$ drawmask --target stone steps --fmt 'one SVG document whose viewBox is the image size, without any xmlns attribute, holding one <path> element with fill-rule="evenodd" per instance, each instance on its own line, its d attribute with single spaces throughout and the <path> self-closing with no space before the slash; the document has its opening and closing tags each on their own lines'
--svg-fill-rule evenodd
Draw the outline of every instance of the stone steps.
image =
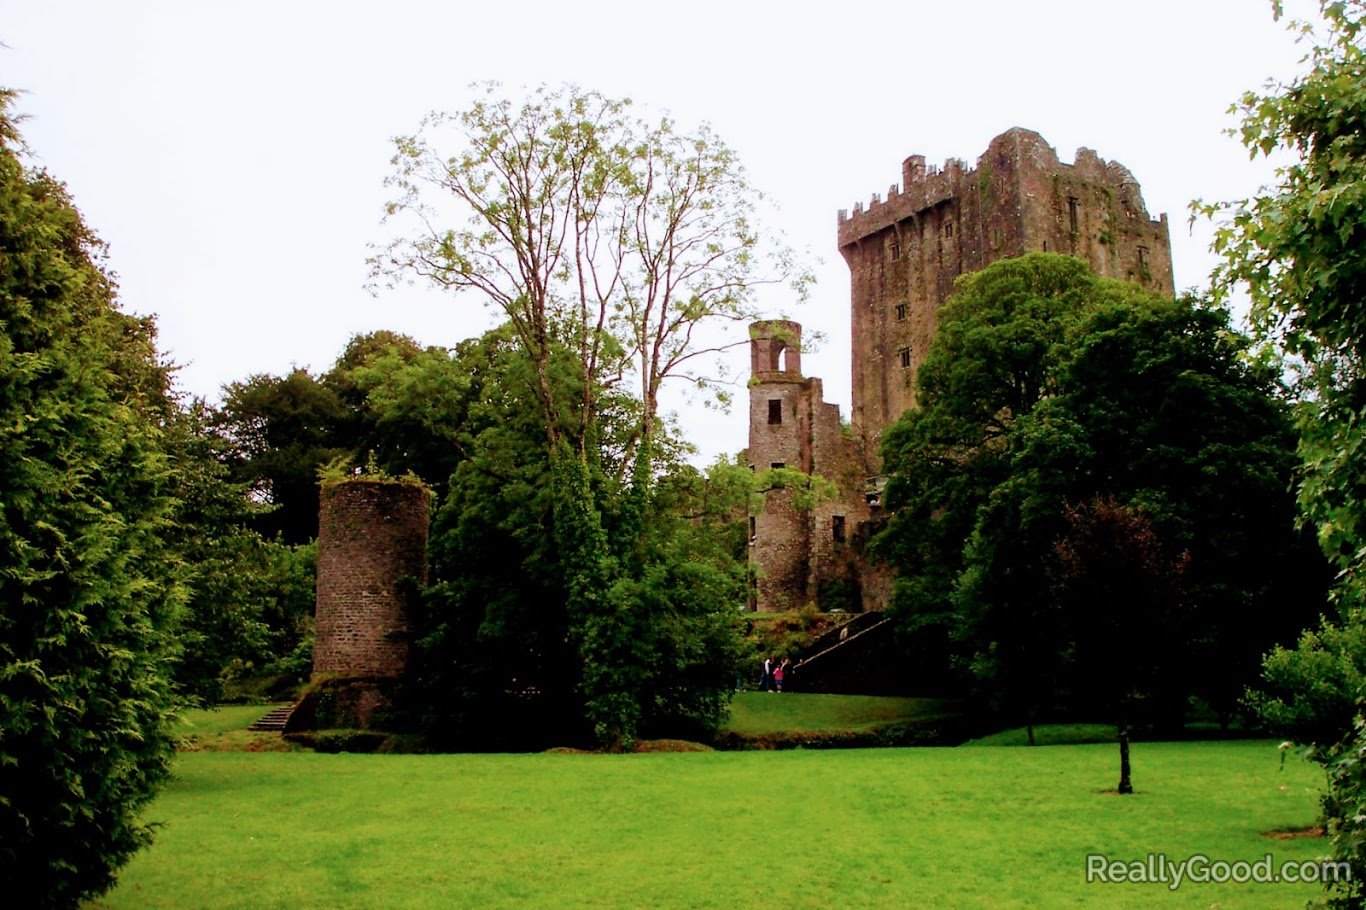
<svg viewBox="0 0 1366 910">
<path fill-rule="evenodd" d="M 273 709 L 256 721 L 251 724 L 247 729 L 252 731 L 283 732 L 290 717 L 295 709 L 296 705 L 292 704 Z"/>
</svg>

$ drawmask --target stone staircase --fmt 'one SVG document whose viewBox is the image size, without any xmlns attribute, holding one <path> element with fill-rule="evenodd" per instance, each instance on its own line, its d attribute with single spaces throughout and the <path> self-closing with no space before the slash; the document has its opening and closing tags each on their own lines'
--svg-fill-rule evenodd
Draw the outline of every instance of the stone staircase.
<svg viewBox="0 0 1366 910">
<path fill-rule="evenodd" d="M 248 730 L 283 733 L 290 717 L 297 706 L 295 703 L 273 709 L 256 721 L 249 725 Z"/>
<path fill-rule="evenodd" d="M 886 651 L 891 639 L 891 619 L 880 612 L 870 612 L 858 616 L 849 622 L 819 637 L 793 665 L 788 688 L 794 691 L 857 694 L 896 694 L 887 691 L 887 687 L 896 685 L 895 679 L 882 672 L 882 665 L 888 658 Z"/>
<path fill-rule="evenodd" d="M 793 669 L 799 669 L 825 657 L 884 626 L 890 622 L 890 618 L 879 612 L 869 612 L 857 616 L 850 621 L 818 637 L 796 663 Z"/>
</svg>

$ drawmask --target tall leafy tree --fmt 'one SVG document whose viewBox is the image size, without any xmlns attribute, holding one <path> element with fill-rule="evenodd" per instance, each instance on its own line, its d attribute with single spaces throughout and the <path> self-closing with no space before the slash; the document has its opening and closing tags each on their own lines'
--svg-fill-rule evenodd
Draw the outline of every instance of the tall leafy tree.
<svg viewBox="0 0 1366 910">
<path fill-rule="evenodd" d="M 457 292 L 470 292 L 503 314 L 536 378 L 529 392 L 538 406 L 552 486 L 551 534 L 561 553 L 569 636 L 579 651 L 578 686 L 598 738 L 610 745 L 629 743 L 642 721 L 642 686 L 652 655 L 629 643 L 641 640 L 638 611 L 624 607 L 615 584 L 630 568 L 626 551 L 638 550 L 662 441 L 658 390 L 671 375 L 704 382 L 710 325 L 753 318 L 755 286 L 795 276 L 799 288 L 805 283 L 779 243 L 770 260 L 754 216 L 759 198 L 730 150 L 707 129 L 681 134 L 668 119 L 653 124 L 630 114 L 629 103 L 573 88 L 535 90 L 519 104 L 488 85 L 487 97 L 458 114 L 429 116 L 419 134 L 398 140 L 391 183 L 398 193 L 387 209 L 401 235 L 374 258 L 375 275 L 397 280 L 423 279 Z M 603 448 L 621 437 L 622 425 L 602 419 L 634 373 L 639 391 L 612 484 L 602 484 Z M 569 383 L 558 382 L 553 372 L 566 354 L 575 375 Z"/>
<path fill-rule="evenodd" d="M 300 367 L 283 376 L 260 374 L 226 385 L 214 422 L 216 431 L 230 443 L 227 454 L 230 480 L 248 485 L 253 499 L 269 508 L 259 511 L 253 526 L 268 539 L 280 538 L 287 544 L 304 544 L 317 536 L 319 503 L 318 468 L 351 452 L 341 440 L 340 430 L 347 420 L 347 410 L 336 390 Z"/>
<path fill-rule="evenodd" d="M 1268 717 L 1287 724 L 1330 769 L 1330 789 L 1323 802 L 1336 858 L 1353 864 L 1351 880 L 1333 885 L 1333 906 L 1360 906 L 1366 895 L 1366 770 L 1361 758 L 1366 722 L 1359 708 L 1366 665 L 1366 506 L 1366 358 L 1366 308 L 1362 304 L 1366 273 L 1366 49 L 1363 45 L 1366 5 L 1360 0 L 1320 0 L 1318 22 L 1291 24 L 1307 44 L 1303 73 L 1288 83 L 1246 93 L 1235 107 L 1242 117 L 1239 135 L 1253 157 L 1288 152 L 1292 162 L 1278 169 L 1275 184 L 1250 199 L 1201 207 L 1220 221 L 1213 246 L 1225 258 L 1215 277 L 1220 291 L 1244 287 L 1251 298 L 1253 320 L 1261 334 L 1301 360 L 1304 366 L 1299 421 L 1303 478 L 1299 487 L 1300 506 L 1339 573 L 1334 592 L 1336 612 L 1294 649 L 1276 651 L 1267 659 L 1268 690 L 1258 700 Z"/>
<path fill-rule="evenodd" d="M 58 181 L 23 166 L 15 123 L 8 110 L 13 94 L 0 94 L 0 769 L 0 882 L 7 902 L 26 907 L 71 907 L 111 886 L 117 870 L 151 835 L 138 816 L 168 772 L 170 685 L 165 666 L 174 652 L 169 631 L 180 597 L 174 562 L 161 547 L 161 534 L 172 509 L 170 471 L 162 446 L 161 425 L 170 411 L 168 371 L 157 359 L 151 322 L 126 316 L 116 308 L 114 283 L 102 267 L 103 249 Z"/>
<path fill-rule="evenodd" d="M 431 546 L 433 583 L 425 600 L 419 693 L 430 731 L 463 748 L 526 748 L 611 737 L 603 717 L 626 718 L 637 735 L 699 733 L 719 724 L 726 687 L 732 683 L 738 638 L 733 624 L 743 599 L 743 562 L 733 549 L 735 528 L 725 537 L 714 530 L 735 516 L 716 506 L 692 508 L 700 495 L 677 466 L 634 516 L 614 470 L 615 448 L 590 475 L 587 501 L 606 502 L 610 508 L 597 516 L 605 534 L 626 535 L 631 543 L 604 557 L 620 565 L 609 588 L 591 593 L 616 613 L 575 614 L 571 592 L 587 548 L 556 537 L 556 466 L 544 444 L 539 416 L 525 405 L 537 375 L 509 329 L 502 329 L 456 347 L 451 361 L 468 380 L 453 439 L 462 456 L 451 477 L 450 492 L 434 521 Z M 633 400 L 609 395 L 599 416 L 610 439 L 637 418 Z M 569 353 L 552 362 L 551 379 L 573 400 L 577 371 Z M 582 655 L 589 648 L 595 658 L 589 666 Z"/>
<path fill-rule="evenodd" d="M 1083 638 L 1103 626 L 1069 610 L 1049 572 L 1057 543 L 1072 534 L 1067 516 L 1097 500 L 1112 501 L 1122 513 L 1143 516 L 1145 541 L 1150 531 L 1171 563 L 1183 562 L 1181 607 L 1126 620 L 1165 630 L 1147 653 L 1149 685 L 1138 702 L 1148 720 L 1178 724 L 1188 697 L 1200 694 L 1227 714 L 1261 651 L 1313 621 L 1323 580 L 1310 548 L 1295 534 L 1289 495 L 1293 441 L 1287 416 L 1277 397 L 1276 373 L 1248 358 L 1247 342 L 1230 331 L 1227 314 L 1190 300 L 1174 301 L 1088 274 L 1083 264 L 1037 254 L 984 271 L 984 295 L 973 278 L 966 279 L 931 352 L 935 368 L 921 383 L 921 406 L 889 435 L 890 499 L 897 512 L 881 544 L 902 570 L 897 606 L 915 628 L 930 625 L 959 647 L 960 658 L 1001 710 L 1024 721 L 1042 714 L 1110 711 L 1115 700 L 1095 698 L 1107 689 L 1079 656 L 1095 645 Z M 1027 306 L 1003 306 L 1011 286 L 1046 288 L 1044 301 L 1024 296 Z M 1119 609 L 1102 601 L 1085 607 L 1093 612 Z"/>
<path fill-rule="evenodd" d="M 173 676 L 180 696 L 188 700 L 212 703 L 221 698 L 226 682 L 279 670 L 286 689 L 303 681 L 298 661 L 285 672 L 284 664 L 301 648 L 306 651 L 311 640 L 314 593 L 311 545 L 292 546 L 263 538 L 251 527 L 264 506 L 252 501 L 246 483 L 232 483 L 226 463 L 229 446 L 211 427 L 211 412 L 202 402 L 192 401 L 167 422 L 165 434 L 177 504 L 163 537 L 164 546 L 181 561 L 186 601 L 175 628 L 181 651 Z"/>
</svg>

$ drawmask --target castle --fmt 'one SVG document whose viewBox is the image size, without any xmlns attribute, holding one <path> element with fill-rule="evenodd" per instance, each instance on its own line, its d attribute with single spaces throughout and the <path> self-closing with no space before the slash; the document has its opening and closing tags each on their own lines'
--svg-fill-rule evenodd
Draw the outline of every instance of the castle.
<svg viewBox="0 0 1366 910">
<path fill-rule="evenodd" d="M 1168 296 L 1174 293 L 1167 215 L 1150 219 L 1134 176 L 1119 162 L 1106 162 L 1090 149 L 1079 149 L 1073 164 L 1064 164 L 1038 133 L 1016 127 L 994 138 L 973 169 L 952 158 L 941 168 L 926 168 L 924 156 L 914 155 L 902 162 L 902 185 L 838 215 L 838 245 L 851 273 L 852 412 L 850 425 L 842 424 L 838 407 L 823 400 L 821 379 L 802 375 L 800 357 L 801 325 L 783 320 L 751 325 L 749 460 L 753 468 L 789 467 L 827 479 L 839 492 L 809 509 L 790 486 L 765 491 L 763 508 L 750 517 L 749 559 L 756 572 L 750 607 L 765 612 L 791 610 L 813 602 L 826 609 L 882 610 L 890 599 L 891 573 L 867 559 L 864 544 L 878 521 L 881 465 L 878 449 L 883 431 L 913 404 L 915 376 L 937 329 L 937 311 L 953 291 L 955 279 L 998 260 L 1036 251 L 1063 253 L 1086 260 L 1097 275 L 1132 281 Z"/>
</svg>

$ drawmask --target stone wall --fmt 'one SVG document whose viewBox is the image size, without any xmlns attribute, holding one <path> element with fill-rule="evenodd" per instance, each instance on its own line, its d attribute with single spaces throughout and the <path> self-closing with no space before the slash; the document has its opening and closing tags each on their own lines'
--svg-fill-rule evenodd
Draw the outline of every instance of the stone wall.
<svg viewBox="0 0 1366 910">
<path fill-rule="evenodd" d="M 861 453 L 841 422 L 838 406 L 824 402 L 821 379 L 804 377 L 800 371 L 801 327 L 796 322 L 770 321 L 751 325 L 751 353 L 749 463 L 757 471 L 784 466 L 833 481 L 839 493 L 808 508 L 797 508 L 792 489 L 770 489 L 762 494 L 762 506 L 752 514 L 749 556 L 756 577 L 751 606 L 762 612 L 794 610 L 813 603 L 823 608 L 861 609 L 858 531 L 870 514 L 863 492 L 866 478 Z"/>
<path fill-rule="evenodd" d="M 879 473 L 877 446 L 886 427 L 914 404 L 914 378 L 937 329 L 937 310 L 951 294 L 957 276 L 981 269 L 996 260 L 1035 251 L 1067 253 L 1086 260 L 1097 274 L 1134 282 L 1168 295 L 1174 293 L 1167 218 L 1150 219 L 1137 182 L 1124 165 L 1102 160 L 1090 149 L 1079 149 L 1074 164 L 1065 164 L 1037 133 L 1017 127 L 995 138 L 972 169 L 952 158 L 940 169 L 927 169 L 923 156 L 910 156 L 903 164 L 901 186 L 890 186 L 886 200 L 875 194 L 870 204 L 838 213 L 838 245 L 851 271 L 852 422 L 873 473 Z"/>
<path fill-rule="evenodd" d="M 316 630 L 313 673 L 315 681 L 325 678 L 399 678 L 407 672 L 410 649 L 409 606 L 426 579 L 429 491 L 421 485 L 358 478 L 324 486 L 321 496 L 317 573 Z"/>
</svg>

